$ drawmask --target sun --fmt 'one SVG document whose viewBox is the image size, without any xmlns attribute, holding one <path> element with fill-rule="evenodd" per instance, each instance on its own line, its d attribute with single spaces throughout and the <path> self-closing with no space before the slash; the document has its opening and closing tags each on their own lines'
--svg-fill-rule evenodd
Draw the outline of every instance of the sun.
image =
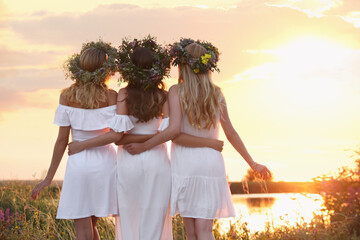
<svg viewBox="0 0 360 240">
<path fill-rule="evenodd" d="M 344 103 L 346 89 L 343 89 L 343 85 L 338 76 L 342 74 L 342 70 L 347 66 L 342 65 L 351 54 L 351 49 L 326 39 L 313 37 L 304 37 L 296 40 L 274 50 L 272 52 L 278 59 L 277 63 L 272 64 L 277 94 L 286 102 L 290 110 L 293 109 L 297 111 L 301 110 L 305 113 L 312 113 L 316 114 L 320 111 L 323 113 L 332 109 L 336 105 Z"/>
<path fill-rule="evenodd" d="M 297 63 L 310 68 L 323 66 L 328 67 L 337 66 L 339 62 L 344 58 L 350 54 L 351 50 L 340 44 L 324 38 L 308 36 L 306 36 L 297 39 L 273 51 L 274 54 L 280 57 L 285 61 L 292 63 Z"/>
</svg>

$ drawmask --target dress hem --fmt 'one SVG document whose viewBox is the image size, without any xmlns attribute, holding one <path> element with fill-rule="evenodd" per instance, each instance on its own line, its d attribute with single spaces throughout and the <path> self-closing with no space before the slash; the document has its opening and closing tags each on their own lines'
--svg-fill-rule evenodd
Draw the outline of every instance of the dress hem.
<svg viewBox="0 0 360 240">
<path fill-rule="evenodd" d="M 186 215 L 183 214 L 183 215 L 179 213 L 176 213 L 177 214 L 172 215 L 174 214 L 171 214 L 171 217 L 175 217 L 178 214 L 182 217 L 189 218 L 193 218 L 206 219 L 210 220 L 212 219 L 216 219 L 229 218 L 236 217 L 236 215 L 226 216 L 210 217 L 196 216 L 192 215 L 188 215 L 184 214 Z"/>
<path fill-rule="evenodd" d="M 118 216 L 118 213 L 111 213 L 107 214 L 92 214 L 90 215 L 86 214 L 88 215 L 72 216 L 59 216 L 61 217 L 56 216 L 56 219 L 78 219 L 85 218 L 93 216 L 100 218 L 101 217 L 111 217 Z"/>
</svg>

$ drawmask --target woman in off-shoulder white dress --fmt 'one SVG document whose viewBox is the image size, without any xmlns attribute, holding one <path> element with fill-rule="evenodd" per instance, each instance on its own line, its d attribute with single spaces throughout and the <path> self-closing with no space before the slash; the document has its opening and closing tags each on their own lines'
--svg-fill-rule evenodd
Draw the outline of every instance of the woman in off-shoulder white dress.
<svg viewBox="0 0 360 240">
<path fill-rule="evenodd" d="M 56 172 L 68 143 L 70 132 L 74 141 L 83 141 L 109 132 L 108 122 L 115 116 L 117 93 L 107 88 L 106 81 L 114 72 L 105 66 L 111 65 L 114 58 L 107 55 L 106 50 L 111 49 L 111 45 L 101 42 L 92 42 L 84 45 L 80 55 L 74 55 L 67 64 L 74 66 L 69 71 L 76 69 L 92 77 L 90 79 L 81 74 L 73 73 L 72 77 L 75 83 L 61 92 L 60 103 L 56 111 L 54 121 L 59 127 L 58 137 L 56 141 L 50 166 L 45 179 L 36 185 L 32 192 L 32 196 L 35 200 L 42 189 L 50 184 Z M 116 151 L 112 145 L 106 145 L 91 149 L 69 156 L 67 163 L 57 214 L 57 219 L 74 219 L 77 239 L 100 239 L 96 226 L 98 218 L 118 214 L 116 189 Z M 111 137 L 113 142 L 120 136 L 114 133 Z"/>
</svg>

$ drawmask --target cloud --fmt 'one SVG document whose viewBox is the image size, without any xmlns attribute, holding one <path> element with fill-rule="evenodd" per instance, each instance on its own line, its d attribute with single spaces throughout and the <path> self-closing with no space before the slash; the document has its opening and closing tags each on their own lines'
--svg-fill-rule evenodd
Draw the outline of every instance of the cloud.
<svg viewBox="0 0 360 240">
<path fill-rule="evenodd" d="M 304 0 L 300 1 L 282 0 L 275 0 L 271 1 L 268 1 L 267 5 L 271 6 L 280 7 L 280 8 L 284 7 L 293 9 L 304 13 L 310 17 L 323 17 L 325 13 L 331 9 L 337 8 L 337 7 L 341 6 L 343 2 L 340 0 L 330 0 L 326 1 L 320 0 Z"/>
<path fill-rule="evenodd" d="M 8 88 L 17 91 L 35 91 L 39 89 L 48 88 L 61 88 L 67 85 L 72 82 L 69 80 L 65 80 L 63 71 L 60 67 L 59 68 L 55 68 L 39 69 L 35 68 L 21 69 L 0 69 L 0 76 L 1 80 L 0 85 L 2 87 Z"/>
<path fill-rule="evenodd" d="M 272 54 L 253 54 L 250 50 L 273 49 L 303 35 L 320 35 L 329 38 L 352 41 L 358 45 L 359 32 L 355 31 L 343 19 L 333 16 L 326 16 L 319 18 L 310 18 L 301 12 L 288 8 L 272 7 L 264 4 L 270 1 L 259 1 L 245 0 L 238 3 L 236 8 L 230 8 L 226 10 L 213 8 L 200 8 L 188 6 L 172 8 L 159 7 L 153 8 L 144 8 L 136 5 L 126 4 L 117 4 L 101 5 L 88 12 L 75 14 L 71 13 L 52 13 L 45 11 L 29 13 L 29 18 L 14 19 L 6 21 L 6 34 L 12 37 L 6 39 L 8 46 L 0 48 L 0 86 L 17 91 L 34 91 L 45 88 L 62 88 L 69 85 L 70 81 L 65 81 L 61 66 L 66 57 L 79 50 L 83 42 L 95 40 L 99 37 L 111 42 L 116 46 L 120 44 L 122 38 L 128 36 L 139 38 L 150 33 L 158 38 L 159 42 L 168 43 L 176 41 L 181 37 L 188 37 L 210 41 L 219 48 L 221 53 L 219 65 L 222 74 L 213 74 L 215 80 L 224 81 L 232 79 L 234 75 L 276 60 Z M 9 47 L 13 41 L 17 45 Z"/>
<path fill-rule="evenodd" d="M 0 98 L 0 112 L 5 111 L 13 110 L 20 107 L 23 100 L 23 99 L 19 94 L 18 92 L 12 89 L 7 88 L 3 87 L 0 87 L 0 93 L 1 91 Z"/>
<path fill-rule="evenodd" d="M 42 66 L 40 65 L 47 66 L 59 66 L 59 58 L 66 56 L 63 52 L 54 50 L 40 51 L 27 51 L 11 50 L 0 46 L 0 68 L 21 68 L 21 66 Z"/>
<path fill-rule="evenodd" d="M 347 1 L 339 0 L 330 0 L 326 1 L 320 0 L 306 0 L 302 1 L 280 0 L 267 1 L 267 5 L 270 6 L 282 8 L 288 8 L 305 13 L 307 15 L 312 18 L 313 17 L 319 18 L 332 16 L 333 17 L 337 17 L 349 23 L 353 24 L 355 28 L 360 28 L 360 6 L 358 0 L 345 0 Z"/>
<path fill-rule="evenodd" d="M 9 14 L 7 9 L 5 5 L 3 0 L 0 0 L 0 29 L 1 31 L 1 29 L 3 26 L 6 19 L 8 18 Z M 0 36 L 1 36 L 1 32 L 0 32 Z"/>
<path fill-rule="evenodd" d="M 352 12 L 348 14 L 345 16 L 341 16 L 341 18 L 345 21 L 353 24 L 356 28 L 360 28 L 360 11 L 355 11 L 357 12 Z"/>
<path fill-rule="evenodd" d="M 36 108 L 54 108 L 58 102 L 60 91 L 57 89 L 43 89 L 35 91 L 23 92 L 16 91 L 5 87 L 0 87 L 0 92 L 3 92 L 0 96 L 0 112 L 8 111 L 12 111 L 20 109 L 29 107 Z"/>
</svg>

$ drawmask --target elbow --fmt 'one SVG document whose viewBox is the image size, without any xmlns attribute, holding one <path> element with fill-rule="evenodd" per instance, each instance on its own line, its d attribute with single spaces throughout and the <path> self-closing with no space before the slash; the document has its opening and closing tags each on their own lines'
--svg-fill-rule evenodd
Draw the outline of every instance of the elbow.
<svg viewBox="0 0 360 240">
<path fill-rule="evenodd" d="M 230 134 L 226 134 L 226 137 L 227 139 L 230 143 L 234 141 L 238 135 L 235 133 L 236 134 L 232 133 Z"/>
<path fill-rule="evenodd" d="M 171 132 L 171 139 L 176 139 L 176 138 L 180 133 L 180 129 L 172 129 Z"/>
<path fill-rule="evenodd" d="M 117 132 L 113 132 L 112 140 L 113 142 L 117 142 L 120 141 L 124 133 L 122 131 L 121 133 Z"/>
<path fill-rule="evenodd" d="M 176 144 L 178 144 L 178 136 L 176 136 L 172 139 L 171 140 L 172 142 Z"/>
</svg>

